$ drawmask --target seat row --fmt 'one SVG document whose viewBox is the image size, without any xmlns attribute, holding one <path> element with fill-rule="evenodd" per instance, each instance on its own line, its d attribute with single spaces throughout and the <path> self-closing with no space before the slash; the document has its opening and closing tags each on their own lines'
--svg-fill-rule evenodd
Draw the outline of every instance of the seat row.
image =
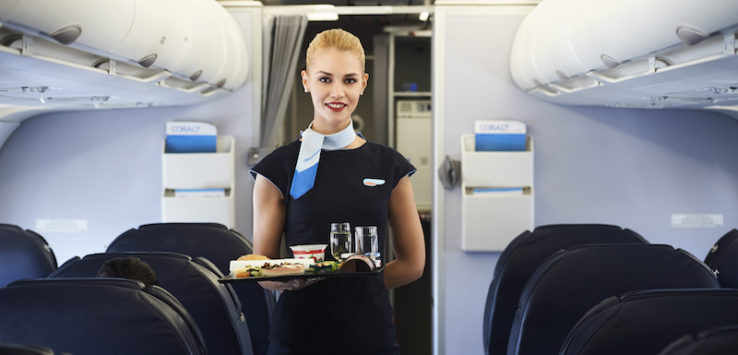
<svg viewBox="0 0 738 355">
<path fill-rule="evenodd" d="M 7 309 L 0 310 L 0 342 L 36 344 L 73 354 L 121 354 L 202 353 L 199 348 L 211 354 L 262 354 L 266 351 L 269 323 L 269 309 L 274 301 L 272 293 L 266 292 L 256 284 L 222 284 L 217 281 L 228 271 L 229 261 L 241 255 L 251 253 L 251 244 L 244 236 L 219 224 L 203 223 L 165 223 L 144 225 L 124 232 L 111 243 L 106 252 L 73 258 L 57 268 L 53 252 L 39 235 L 12 225 L 0 225 L 0 253 L 13 257 L 0 259 L 0 287 L 13 280 L 32 279 L 13 282 L 0 290 L 0 304 Z M 137 281 L 95 278 L 97 271 L 103 263 L 113 258 L 135 256 L 148 263 L 158 275 L 160 287 L 147 287 Z M 188 350 L 173 348 L 169 350 L 136 348 L 137 344 L 162 343 L 148 335 L 165 333 L 174 326 L 156 328 L 168 322 L 189 324 L 186 318 L 191 318 L 195 327 L 185 327 L 184 339 L 192 338 L 191 345 L 202 341 L 202 346 L 195 346 Z M 125 307 L 141 307 L 141 299 L 147 300 L 148 308 L 157 310 L 143 318 Z M 43 297 L 65 293 L 69 296 L 56 299 L 44 307 Z M 163 297 L 172 309 L 172 300 L 176 302 L 173 310 L 150 299 Z M 14 327 L 12 314 L 29 326 L 20 329 Z M 104 295 L 110 293 L 125 298 L 128 293 L 129 300 L 118 299 L 114 301 Z M 183 320 L 176 321 L 177 309 L 184 310 Z M 114 339 L 106 335 L 110 327 L 116 330 Z M 56 323 L 52 331 L 44 323 Z M 157 321 L 157 314 L 167 315 Z M 155 327 L 147 332 L 142 331 L 147 327 Z M 125 339 L 122 344 L 115 343 L 120 339 Z M 111 348 L 103 351 L 98 346 Z"/>
<path fill-rule="evenodd" d="M 738 230 L 734 229 L 718 240 L 706 259 L 707 264 L 683 250 L 666 245 L 650 244 L 636 232 L 611 225 L 593 224 L 562 224 L 544 226 L 523 233 L 513 240 L 499 257 L 488 293 L 483 322 L 484 349 L 487 354 L 528 355 L 558 354 L 563 355 L 653 354 L 721 354 L 717 352 L 697 352 L 705 343 L 716 344 L 727 334 L 735 334 L 738 324 L 738 290 L 731 287 L 738 287 Z"/>
</svg>

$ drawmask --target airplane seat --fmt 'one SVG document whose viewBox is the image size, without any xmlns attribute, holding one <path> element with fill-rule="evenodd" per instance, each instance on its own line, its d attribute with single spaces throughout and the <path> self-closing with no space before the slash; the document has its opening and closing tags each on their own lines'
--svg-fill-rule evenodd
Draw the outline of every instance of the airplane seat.
<svg viewBox="0 0 738 355">
<path fill-rule="evenodd" d="M 107 252 L 143 252 L 152 251 L 181 253 L 195 258 L 203 257 L 214 263 L 223 274 L 228 274 L 230 262 L 242 255 L 252 253 L 252 243 L 244 236 L 237 231 L 217 223 L 157 223 L 143 225 L 133 228 L 119 235 L 107 248 Z M 266 354 L 268 342 L 269 321 L 270 311 L 276 301 L 274 293 L 263 289 L 256 283 L 233 283 L 232 286 L 241 301 L 242 309 L 247 321 L 254 353 L 258 355 Z"/>
<path fill-rule="evenodd" d="M 53 350 L 43 346 L 35 345 L 22 344 L 0 343 L 0 355 L 54 355 Z"/>
<path fill-rule="evenodd" d="M 569 331 L 588 310 L 604 299 L 637 290 L 683 288 L 720 288 L 714 275 L 704 263 L 685 251 L 667 245 L 643 244 L 605 244 L 578 246 L 555 254 L 536 270 L 527 283 L 521 295 L 511 330 L 507 355 L 554 354 L 560 349 Z"/>
<path fill-rule="evenodd" d="M 651 290 L 631 292 L 619 297 L 611 297 L 604 300 L 588 311 L 578 322 L 568 335 L 564 345 L 560 350 L 559 355 L 611 355 L 634 354 L 657 354 L 674 340 L 686 334 L 696 334 L 705 329 L 738 325 L 738 289 L 671 289 L 669 290 Z M 730 352 L 721 354 L 735 354 L 735 346 Z"/>
<path fill-rule="evenodd" d="M 713 246 L 708 254 L 705 258 L 705 263 L 715 272 L 722 287 L 731 288 L 738 288 L 738 229 L 734 228 L 718 239 L 718 240 Z"/>
<path fill-rule="evenodd" d="M 9 224 L 0 224 L 0 288 L 16 280 L 45 277 L 57 268 L 57 261 L 52 249 L 43 237 L 36 233 L 30 230 L 24 230 L 17 225 Z"/>
<path fill-rule="evenodd" d="M 28 344 L 42 344 L 58 353 L 68 353 L 78 355 L 127 355 L 131 354 L 144 355 L 172 354 L 203 355 L 207 353 L 199 329 L 187 312 L 177 300 L 163 288 L 156 286 L 145 286 L 139 281 L 110 278 L 75 278 L 71 279 L 41 279 L 17 281 L 0 290 L 0 342 Z"/>
<path fill-rule="evenodd" d="M 94 277 L 105 262 L 113 258 L 134 256 L 140 258 L 151 266 L 157 274 L 160 286 L 176 297 L 194 319 L 202 333 L 209 354 L 231 354 L 252 355 L 252 348 L 248 327 L 242 314 L 240 302 L 229 285 L 222 284 L 217 280 L 223 276 L 218 269 L 211 270 L 206 260 L 193 260 L 188 256 L 182 254 L 158 252 L 139 253 L 131 252 L 129 253 L 110 253 L 90 254 L 81 259 L 77 258 L 65 264 L 48 277 L 53 278 Z"/>
<path fill-rule="evenodd" d="M 526 282 L 537 268 L 551 255 L 560 250 L 567 249 L 576 245 L 610 243 L 635 243 L 648 244 L 646 240 L 635 232 L 631 230 L 612 225 L 598 224 L 556 224 L 536 227 L 533 232 L 524 231 L 509 244 L 501 254 L 495 267 L 493 279 L 489 287 L 485 307 L 483 325 L 483 341 L 486 354 L 504 354 L 507 349 L 508 338 L 520 295 Z"/>
<path fill-rule="evenodd" d="M 671 343 L 657 355 L 727 355 L 734 354 L 738 348 L 738 322 L 734 325 L 720 327 L 701 331 L 695 335 L 685 335 Z"/>
</svg>

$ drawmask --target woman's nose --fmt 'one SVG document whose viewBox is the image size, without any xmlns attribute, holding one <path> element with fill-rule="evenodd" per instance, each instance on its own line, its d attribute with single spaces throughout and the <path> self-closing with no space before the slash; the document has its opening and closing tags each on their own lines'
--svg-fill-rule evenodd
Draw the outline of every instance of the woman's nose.
<svg viewBox="0 0 738 355">
<path fill-rule="evenodd" d="M 341 83 L 335 83 L 335 84 L 331 86 L 331 90 L 330 93 L 331 97 L 335 97 L 338 98 L 342 97 L 344 92 L 343 87 L 339 84 Z"/>
</svg>

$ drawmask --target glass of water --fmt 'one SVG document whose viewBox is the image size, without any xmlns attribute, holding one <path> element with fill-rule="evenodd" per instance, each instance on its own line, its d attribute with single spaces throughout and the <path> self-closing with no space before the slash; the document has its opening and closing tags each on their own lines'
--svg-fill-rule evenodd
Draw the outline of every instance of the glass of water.
<svg viewBox="0 0 738 355">
<path fill-rule="evenodd" d="M 366 255 L 375 258 L 378 252 L 378 245 L 377 226 L 357 226 L 355 229 L 356 249 L 356 253 Z"/>
<path fill-rule="evenodd" d="M 350 228 L 350 224 L 346 222 L 342 223 L 331 223 L 330 246 L 331 254 L 336 261 L 341 262 L 342 260 L 341 255 L 352 251 L 352 241 Z"/>
</svg>

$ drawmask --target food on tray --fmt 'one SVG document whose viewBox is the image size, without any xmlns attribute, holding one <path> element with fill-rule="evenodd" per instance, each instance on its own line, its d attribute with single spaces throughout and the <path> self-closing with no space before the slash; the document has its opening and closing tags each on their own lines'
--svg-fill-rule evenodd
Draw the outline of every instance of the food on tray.
<svg viewBox="0 0 738 355">
<path fill-rule="evenodd" d="M 376 266 L 374 261 L 369 257 L 365 255 L 359 254 L 353 254 L 344 260 L 341 264 L 339 268 L 340 272 L 366 272 L 374 270 Z"/>
<path fill-rule="evenodd" d="M 289 246 L 295 258 L 310 258 L 318 262 L 323 261 L 327 244 L 311 244 L 307 245 L 301 245 Z"/>
<path fill-rule="evenodd" d="M 258 254 L 247 254 L 239 257 L 238 260 L 271 260 L 266 256 Z"/>
<path fill-rule="evenodd" d="M 312 259 L 300 259 L 290 258 L 288 259 L 279 259 L 257 260 L 231 260 L 230 263 L 229 270 L 232 272 L 245 268 L 254 267 L 275 266 L 286 264 L 297 264 L 302 265 L 304 269 L 308 269 L 310 265 L 315 263 Z"/>
<path fill-rule="evenodd" d="M 309 271 L 313 273 L 328 273 L 337 271 L 339 266 L 337 262 L 333 261 L 323 261 L 309 266 Z"/>
<path fill-rule="evenodd" d="M 302 265 L 298 264 L 282 264 L 284 265 L 267 266 L 262 268 L 262 276 L 272 276 L 295 275 L 301 275 L 305 273 L 305 269 Z"/>
<path fill-rule="evenodd" d="M 259 266 L 254 268 L 245 268 L 237 270 L 233 272 L 233 277 L 236 278 L 242 278 L 255 277 L 262 276 L 262 270 Z"/>
</svg>

